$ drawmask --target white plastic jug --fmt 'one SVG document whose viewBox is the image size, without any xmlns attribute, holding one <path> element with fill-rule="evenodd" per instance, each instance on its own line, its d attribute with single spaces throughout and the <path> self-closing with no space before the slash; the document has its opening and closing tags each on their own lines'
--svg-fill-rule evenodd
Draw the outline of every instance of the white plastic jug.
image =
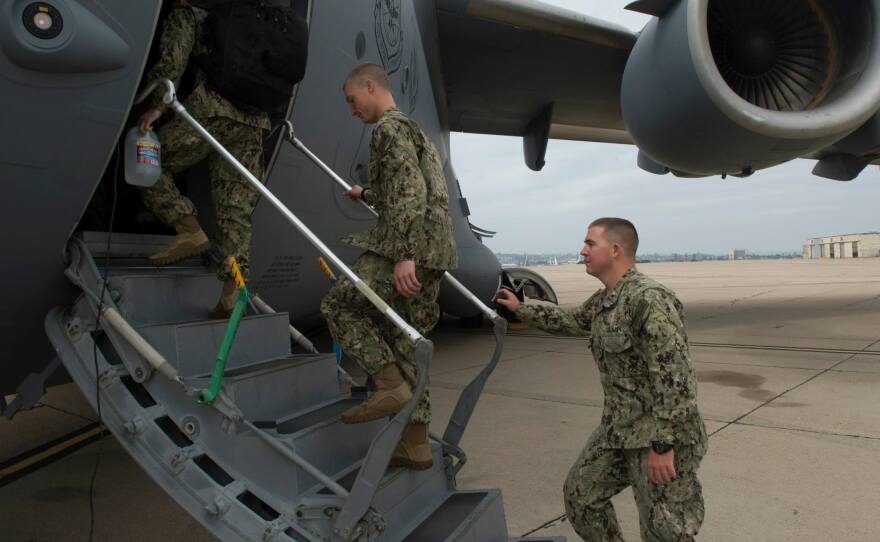
<svg viewBox="0 0 880 542">
<path fill-rule="evenodd" d="M 149 187 L 155 184 L 161 173 L 161 145 L 155 133 L 151 131 L 146 134 L 141 133 L 136 125 L 126 135 L 124 157 L 126 182 L 132 185 Z"/>
</svg>

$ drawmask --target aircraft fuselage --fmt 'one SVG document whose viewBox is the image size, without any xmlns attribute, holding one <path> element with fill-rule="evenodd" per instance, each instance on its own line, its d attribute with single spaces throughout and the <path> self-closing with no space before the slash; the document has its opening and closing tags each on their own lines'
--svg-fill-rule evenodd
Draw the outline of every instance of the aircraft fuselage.
<svg viewBox="0 0 880 542">
<path fill-rule="evenodd" d="M 0 132 L 0 177 L 7 192 L 0 205 L 3 279 L 7 287 L 5 316 L 0 321 L 0 336 L 8 355 L 0 373 L 0 393 L 11 393 L 26 374 L 38 371 L 54 356 L 43 330 L 43 319 L 52 307 L 69 304 L 78 293 L 64 276 L 66 243 L 82 227 L 82 219 L 99 194 L 106 212 L 113 197 L 98 190 L 102 177 L 113 180 L 118 139 L 134 124 L 134 100 L 164 13 L 160 1 L 49 0 L 56 16 L 64 19 L 61 33 L 51 38 L 36 36 L 20 23 L 25 2 L 7 2 L 0 9 L 0 90 L 5 105 Z M 462 266 L 454 274 L 479 297 L 488 301 L 499 281 L 500 265 L 470 228 L 465 205 L 449 159 L 449 131 L 443 103 L 433 1 L 351 2 L 343 0 L 301 3 L 310 23 L 310 53 L 307 71 L 287 115 L 299 137 L 315 154 L 352 183 L 366 182 L 371 128 L 350 115 L 340 88 L 347 73 L 360 62 L 375 62 L 387 68 L 399 108 L 416 119 L 438 148 L 444 162 L 452 214 Z M 288 311 L 294 320 L 316 317 L 320 300 L 329 284 L 316 262 L 318 254 L 265 200 L 254 211 L 251 287 L 279 311 Z M 366 210 L 343 197 L 339 188 L 300 152 L 283 142 L 270 152 L 266 185 L 313 231 L 348 262 L 360 252 L 336 241 L 342 235 L 371 227 L 374 219 Z M 210 228 L 210 206 L 207 171 L 197 168 L 186 175 L 192 196 Z M 447 313 L 471 317 L 478 312 L 449 288 L 444 290 L 440 301 Z M 132 191 L 120 190 L 118 205 L 134 205 Z"/>
</svg>

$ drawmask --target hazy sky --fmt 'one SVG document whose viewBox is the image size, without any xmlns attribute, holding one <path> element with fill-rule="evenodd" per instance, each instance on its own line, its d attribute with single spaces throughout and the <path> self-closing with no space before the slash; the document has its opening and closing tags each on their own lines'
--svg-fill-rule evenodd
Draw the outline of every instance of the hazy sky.
<svg viewBox="0 0 880 542">
<path fill-rule="evenodd" d="M 700 252 L 723 253 L 737 247 L 756 252 L 799 251 L 807 237 L 880 230 L 877 206 L 880 202 L 880 170 L 872 165 L 855 181 L 847 183 L 825 180 L 810 175 L 814 161 L 800 160 L 758 172 L 748 179 L 727 178 L 685 179 L 647 174 L 636 166 L 637 148 L 629 146 L 550 140 L 543 172 L 533 172 L 524 165 L 521 138 L 453 133 L 451 141 L 452 161 L 470 207 L 472 224 L 498 232 L 498 236 L 485 242 L 495 252 L 579 252 L 586 223 L 599 216 L 623 216 L 633 221 L 640 232 L 642 253 Z M 648 17 L 623 10 L 629 0 L 544 0 L 550 3 L 639 30 Z"/>
</svg>

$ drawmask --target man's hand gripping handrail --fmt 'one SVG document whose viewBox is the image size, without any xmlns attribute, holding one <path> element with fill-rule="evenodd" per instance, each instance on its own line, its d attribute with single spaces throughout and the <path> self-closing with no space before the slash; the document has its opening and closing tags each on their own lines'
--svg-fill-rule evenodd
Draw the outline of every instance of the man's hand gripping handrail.
<svg viewBox="0 0 880 542">
<path fill-rule="evenodd" d="M 161 85 L 165 87 L 165 93 L 163 96 L 163 103 L 170 106 L 176 99 L 176 93 L 175 88 L 172 82 L 165 78 L 160 78 L 151 82 L 136 98 L 134 102 L 136 104 L 140 104 L 149 97 L 157 87 Z"/>
</svg>

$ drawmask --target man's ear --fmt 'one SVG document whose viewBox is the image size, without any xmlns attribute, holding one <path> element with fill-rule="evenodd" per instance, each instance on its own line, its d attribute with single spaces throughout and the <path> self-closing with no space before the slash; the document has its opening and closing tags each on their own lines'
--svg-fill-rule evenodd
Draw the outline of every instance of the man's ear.
<svg viewBox="0 0 880 542">
<path fill-rule="evenodd" d="M 611 254 L 613 259 L 618 259 L 623 255 L 624 251 L 623 247 L 617 243 L 612 243 L 611 248 Z"/>
<path fill-rule="evenodd" d="M 364 85 L 368 92 L 371 94 L 375 92 L 375 82 L 369 79 L 364 80 Z"/>
</svg>

